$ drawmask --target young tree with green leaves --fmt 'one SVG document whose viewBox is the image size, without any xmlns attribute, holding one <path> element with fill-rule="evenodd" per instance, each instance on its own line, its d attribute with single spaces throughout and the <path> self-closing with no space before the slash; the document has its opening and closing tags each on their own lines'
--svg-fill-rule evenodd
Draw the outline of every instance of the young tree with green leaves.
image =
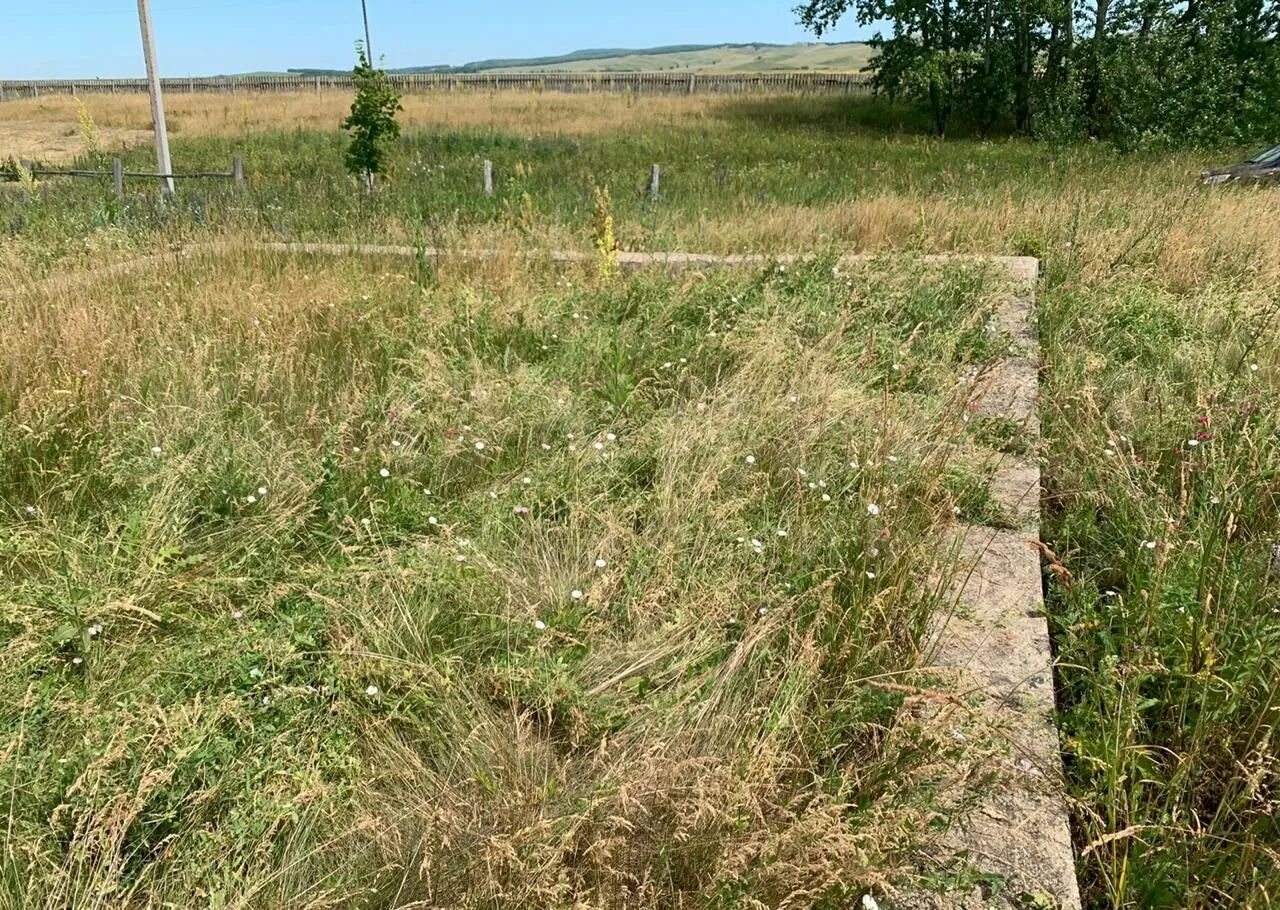
<svg viewBox="0 0 1280 910">
<path fill-rule="evenodd" d="M 352 74 L 356 92 L 349 116 L 343 121 L 342 128 L 351 134 L 351 141 L 346 154 L 346 167 L 350 173 L 363 179 L 367 192 L 372 192 L 376 175 L 384 170 L 387 144 L 400 136 L 400 126 L 396 119 L 396 113 L 402 110 L 400 95 L 388 79 L 384 70 L 373 66 L 362 42 L 356 41 L 358 60 Z"/>
</svg>

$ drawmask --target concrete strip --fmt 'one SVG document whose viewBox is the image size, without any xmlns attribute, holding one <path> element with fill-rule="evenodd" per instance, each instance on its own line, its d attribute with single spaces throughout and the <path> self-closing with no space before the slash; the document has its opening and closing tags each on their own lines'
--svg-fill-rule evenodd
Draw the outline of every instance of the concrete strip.
<svg viewBox="0 0 1280 910">
<path fill-rule="evenodd" d="M 946 669 L 955 693 L 975 701 L 969 729 L 1002 746 L 1003 761 L 990 769 L 980 747 L 972 749 L 973 761 L 955 776 L 969 792 L 953 796 L 958 802 L 975 804 L 944 843 L 978 872 L 1003 878 L 1009 886 L 998 896 L 982 900 L 981 906 L 1011 910 L 1030 905 L 1076 910 L 1081 907 L 1054 714 L 1055 704 L 1051 644 L 1042 595 L 1040 559 L 1038 554 L 1040 473 L 1034 454 L 1027 459 L 1003 456 L 989 488 L 1000 509 L 1014 520 L 1016 531 L 967 526 L 959 541 L 961 570 L 955 611 L 935 632 L 935 665 Z M 1034 270 L 1018 264 L 1016 294 L 999 309 L 996 328 L 1012 337 L 1009 356 L 975 384 L 974 410 L 978 415 L 1016 420 L 1034 453 L 1040 438 L 1036 409 L 1039 358 L 1033 323 Z M 960 895 L 961 903 L 938 901 L 940 907 L 972 906 L 973 895 Z M 985 781 L 994 772 L 996 786 Z"/>
</svg>

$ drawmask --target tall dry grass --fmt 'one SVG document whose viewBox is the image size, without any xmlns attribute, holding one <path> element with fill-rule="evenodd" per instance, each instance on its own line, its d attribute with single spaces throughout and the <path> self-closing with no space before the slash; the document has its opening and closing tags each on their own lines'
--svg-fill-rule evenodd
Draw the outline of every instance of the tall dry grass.
<svg viewBox="0 0 1280 910">
<path fill-rule="evenodd" d="M 603 284 L 591 270 L 543 270 L 516 257 L 440 264 L 234 253 L 103 280 L 89 288 L 22 293 L 0 312 L 0 570 L 8 581 L 0 605 L 7 646 L 0 668 L 0 775 L 8 792 L 0 906 L 479 907 L 804 905 L 854 899 L 902 870 L 908 847 L 931 837 L 930 765 L 946 752 L 895 711 L 901 697 L 867 682 L 910 679 L 951 558 L 945 530 L 954 509 L 981 509 L 985 462 L 967 443 L 955 371 L 998 354 L 1002 341 L 985 330 L 998 288 L 980 269 L 897 275 L 873 266 L 836 276 L 830 263 L 750 274 L 640 276 Z"/>
<path fill-rule="evenodd" d="M 459 130 L 488 129 L 523 135 L 567 134 L 580 136 L 638 131 L 672 125 L 695 126 L 714 118 L 725 100 L 711 96 L 638 96 L 609 93 L 581 95 L 503 91 L 488 93 L 463 92 L 404 95 L 401 121 L 407 129 Z M 347 91 L 217 95 L 172 93 L 166 97 L 167 126 L 175 136 L 240 136 L 254 132 L 293 129 L 335 131 L 350 109 L 351 95 Z M 101 128 L 149 131 L 151 124 L 149 103 L 145 94 L 98 95 L 85 93 L 77 98 L 57 96 L 13 100 L 0 104 L 0 139 L 7 124 L 24 123 L 76 124 L 77 100 L 83 103 Z"/>
</svg>

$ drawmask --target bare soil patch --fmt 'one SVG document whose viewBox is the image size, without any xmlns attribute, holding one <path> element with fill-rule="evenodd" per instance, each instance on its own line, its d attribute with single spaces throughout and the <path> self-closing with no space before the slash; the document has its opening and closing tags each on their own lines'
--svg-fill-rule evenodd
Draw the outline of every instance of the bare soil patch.
<svg viewBox="0 0 1280 910">
<path fill-rule="evenodd" d="M 11 158 L 18 160 L 28 159 L 49 163 L 66 163 L 84 153 L 85 149 L 73 112 L 71 120 L 0 120 L 0 160 Z M 103 146 L 108 149 L 126 148 L 152 142 L 152 134 L 150 130 L 99 127 Z"/>
</svg>

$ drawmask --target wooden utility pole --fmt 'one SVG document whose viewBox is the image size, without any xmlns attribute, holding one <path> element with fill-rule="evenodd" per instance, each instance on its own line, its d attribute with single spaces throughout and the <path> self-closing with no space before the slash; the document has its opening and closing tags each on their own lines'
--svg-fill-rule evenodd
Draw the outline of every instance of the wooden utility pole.
<svg viewBox="0 0 1280 910">
<path fill-rule="evenodd" d="M 374 59 L 371 44 L 367 8 L 367 0 L 361 0 L 365 37 L 365 49 L 370 67 L 374 66 Z"/>
<path fill-rule="evenodd" d="M 156 54 L 149 5 L 149 0 L 138 0 L 138 9 L 144 56 L 148 79 L 156 148 L 158 173 L 162 175 L 162 189 L 165 194 L 170 195 L 174 193 L 174 185 L 160 79 L 156 59 Z"/>
</svg>

